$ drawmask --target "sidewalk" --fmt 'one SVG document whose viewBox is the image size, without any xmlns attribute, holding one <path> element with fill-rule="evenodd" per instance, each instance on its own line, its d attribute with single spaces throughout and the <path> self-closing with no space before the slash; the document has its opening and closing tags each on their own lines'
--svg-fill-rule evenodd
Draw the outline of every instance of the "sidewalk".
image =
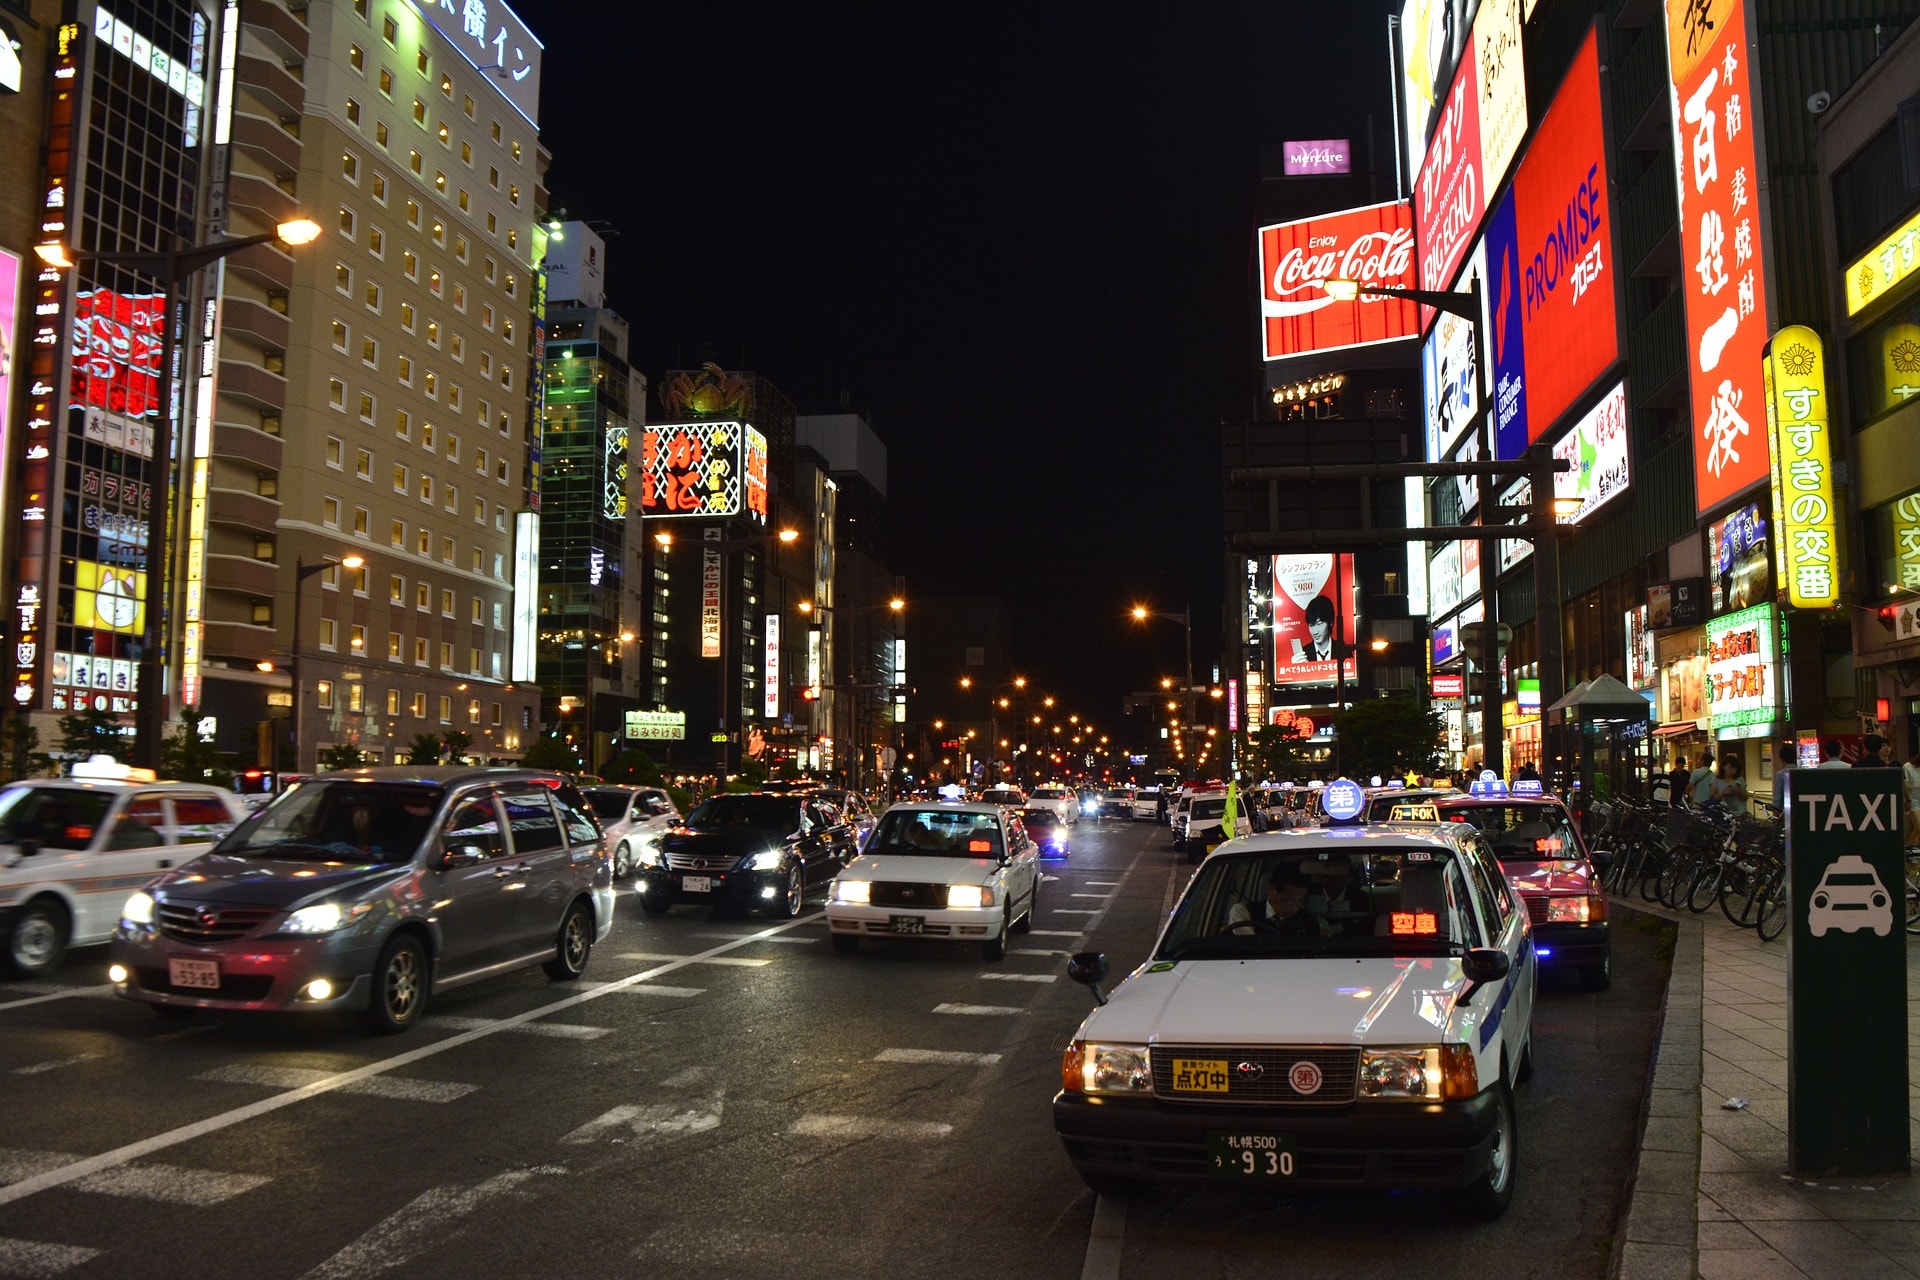
<svg viewBox="0 0 1920 1280">
<path fill-rule="evenodd" d="M 1672 913 L 1635 899 L 1616 899 L 1620 906 L 1678 921 L 1680 927 L 1639 1162 L 1616 1256 L 1619 1280 L 1746 1280 L 1920 1277 L 1920 1176 L 1809 1183 L 1787 1177 L 1786 939 L 1763 944 L 1755 932 L 1734 927 L 1719 914 Z M 1910 1120 L 1913 1150 L 1920 1154 L 1920 938 L 1909 938 L 1907 975 Z M 1722 1106 L 1735 1097 L 1747 1099 L 1740 1110 Z"/>
</svg>

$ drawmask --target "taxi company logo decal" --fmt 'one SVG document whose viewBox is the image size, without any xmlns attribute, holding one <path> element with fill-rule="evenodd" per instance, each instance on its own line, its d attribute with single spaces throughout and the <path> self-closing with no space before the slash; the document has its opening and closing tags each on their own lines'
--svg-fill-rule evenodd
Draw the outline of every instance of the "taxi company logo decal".
<svg viewBox="0 0 1920 1280">
<path fill-rule="evenodd" d="M 1260 1063 L 1248 1061 L 1238 1064 L 1236 1070 L 1241 1079 L 1246 1082 L 1258 1081 L 1264 1074 L 1264 1066 Z"/>
<path fill-rule="evenodd" d="M 1294 1064 L 1289 1072 L 1289 1082 L 1295 1092 L 1304 1095 L 1311 1095 L 1318 1092 L 1322 1086 L 1323 1076 L 1317 1065 L 1308 1061 L 1302 1061 Z"/>
</svg>

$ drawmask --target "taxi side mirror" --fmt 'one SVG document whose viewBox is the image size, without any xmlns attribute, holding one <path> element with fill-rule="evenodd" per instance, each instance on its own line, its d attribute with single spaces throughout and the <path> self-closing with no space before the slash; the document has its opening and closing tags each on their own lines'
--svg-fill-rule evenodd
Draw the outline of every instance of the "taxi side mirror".
<svg viewBox="0 0 1920 1280">
<path fill-rule="evenodd" d="M 1467 951 L 1461 962 L 1463 975 L 1469 984 L 1458 999 L 1461 1004 L 1469 1003 L 1473 995 L 1480 986 L 1502 980 L 1507 977 L 1511 969 L 1511 960 L 1504 951 L 1496 948 L 1474 948 Z"/>
<path fill-rule="evenodd" d="M 1073 954 L 1068 961 L 1067 972 L 1071 979 L 1088 987 L 1098 1005 L 1105 1005 L 1109 999 L 1099 984 L 1105 981 L 1109 973 L 1109 963 L 1104 953 L 1090 951 Z"/>
</svg>

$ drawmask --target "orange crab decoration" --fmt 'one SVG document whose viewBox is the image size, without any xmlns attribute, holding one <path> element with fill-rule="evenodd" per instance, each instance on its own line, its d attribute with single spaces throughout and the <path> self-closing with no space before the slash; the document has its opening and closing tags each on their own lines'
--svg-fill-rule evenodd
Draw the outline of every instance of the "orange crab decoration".
<svg viewBox="0 0 1920 1280">
<path fill-rule="evenodd" d="M 738 374 L 730 374 L 716 364 L 707 362 L 700 371 L 680 371 L 670 377 L 662 391 L 663 402 L 669 415 L 702 418 L 728 417 L 745 418 L 750 414 L 753 398 L 753 388 L 748 378 Z"/>
</svg>

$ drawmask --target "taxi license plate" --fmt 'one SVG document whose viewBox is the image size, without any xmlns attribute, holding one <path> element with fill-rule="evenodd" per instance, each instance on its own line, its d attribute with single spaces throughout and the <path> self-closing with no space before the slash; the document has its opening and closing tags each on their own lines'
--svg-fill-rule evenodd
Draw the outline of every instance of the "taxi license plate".
<svg viewBox="0 0 1920 1280">
<path fill-rule="evenodd" d="M 1291 1135 L 1245 1134 L 1210 1132 L 1206 1136 L 1209 1172 L 1216 1177 L 1232 1179 L 1287 1179 L 1295 1175 L 1294 1139 Z"/>
<path fill-rule="evenodd" d="M 1172 1063 L 1172 1090 L 1179 1093 L 1199 1093 L 1224 1094 L 1229 1092 L 1229 1063 L 1225 1060 L 1197 1059 L 1175 1057 Z"/>
<path fill-rule="evenodd" d="M 711 892 L 712 886 L 711 877 L 703 876 L 683 876 L 681 882 L 681 888 L 683 892 L 700 893 L 706 893 Z"/>
<path fill-rule="evenodd" d="M 221 984 L 218 962 L 187 959 L 169 958 L 168 964 L 169 982 L 173 987 L 212 990 L 217 990 Z"/>
<path fill-rule="evenodd" d="M 889 919 L 890 931 L 897 934 L 924 934 L 924 921 L 921 917 L 913 915 L 892 915 Z"/>
</svg>

